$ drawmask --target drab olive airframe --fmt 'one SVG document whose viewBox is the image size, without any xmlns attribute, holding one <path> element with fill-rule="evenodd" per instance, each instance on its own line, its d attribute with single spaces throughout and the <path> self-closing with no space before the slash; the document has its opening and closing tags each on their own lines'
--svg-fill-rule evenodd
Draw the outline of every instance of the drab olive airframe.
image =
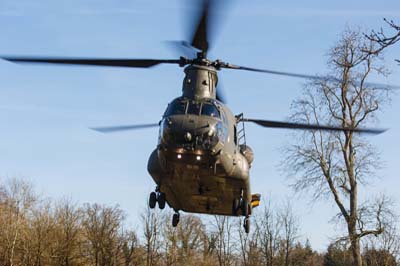
<svg viewBox="0 0 400 266">
<path fill-rule="evenodd" d="M 181 210 L 191 212 L 226 215 L 242 215 L 246 217 L 245 225 L 247 232 L 249 225 L 248 217 L 252 210 L 249 177 L 249 169 L 253 159 L 252 150 L 245 144 L 244 126 L 238 131 L 239 122 L 242 117 L 233 115 L 231 111 L 221 102 L 216 99 L 216 88 L 217 78 L 216 69 L 205 59 L 189 66 L 185 70 L 186 76 L 183 82 L 183 92 L 182 96 L 172 101 L 169 105 L 160 123 L 160 132 L 158 145 L 151 155 L 147 168 L 157 185 L 157 196 L 154 192 L 150 197 L 150 207 L 154 207 L 156 199 L 165 198 L 170 206 L 176 211 Z M 258 205 L 260 195 L 255 195 L 253 206 Z M 179 218 L 177 213 L 172 224 L 176 225 Z"/>
</svg>

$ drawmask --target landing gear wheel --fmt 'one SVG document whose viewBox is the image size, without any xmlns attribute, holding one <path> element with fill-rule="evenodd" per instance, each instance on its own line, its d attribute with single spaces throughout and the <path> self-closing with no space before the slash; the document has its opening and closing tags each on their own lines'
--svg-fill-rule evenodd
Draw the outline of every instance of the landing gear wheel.
<svg viewBox="0 0 400 266">
<path fill-rule="evenodd" d="M 247 217 L 244 219 L 243 226 L 244 228 L 247 235 L 250 231 L 250 221 L 249 217 Z"/>
<path fill-rule="evenodd" d="M 246 217 L 250 216 L 249 215 L 249 209 L 248 202 L 244 199 L 241 200 L 241 205 L 242 215 Z"/>
<path fill-rule="evenodd" d="M 157 199 L 157 194 L 155 192 L 151 192 L 149 198 L 149 207 L 152 209 L 154 209 L 156 205 Z"/>
<path fill-rule="evenodd" d="M 233 215 L 236 215 L 234 216 L 238 215 L 238 211 L 240 207 L 240 199 L 235 198 L 233 201 L 232 210 Z"/>
<path fill-rule="evenodd" d="M 179 213 L 174 213 L 172 219 L 172 226 L 175 227 L 178 225 L 180 216 Z"/>
<path fill-rule="evenodd" d="M 165 207 L 166 202 L 165 193 L 161 192 L 160 191 L 157 199 L 159 208 L 162 209 L 166 208 Z"/>
</svg>

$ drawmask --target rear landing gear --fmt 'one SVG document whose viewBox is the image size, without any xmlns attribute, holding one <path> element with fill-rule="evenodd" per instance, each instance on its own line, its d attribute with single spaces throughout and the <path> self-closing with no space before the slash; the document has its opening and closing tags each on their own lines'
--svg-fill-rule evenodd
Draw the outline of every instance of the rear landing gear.
<svg viewBox="0 0 400 266">
<path fill-rule="evenodd" d="M 232 211 L 233 215 L 237 216 L 240 215 L 245 217 L 243 222 L 243 226 L 246 233 L 248 234 L 250 231 L 250 217 L 249 219 L 250 214 L 250 210 L 251 206 L 243 196 L 243 189 L 239 198 L 235 198 L 232 205 Z"/>
<path fill-rule="evenodd" d="M 234 216 L 241 215 L 247 217 L 249 216 L 249 210 L 250 206 L 246 199 L 245 200 L 243 196 L 243 192 L 242 190 L 240 198 L 235 198 L 233 202 L 232 208 L 232 212 Z"/>
<path fill-rule="evenodd" d="M 244 217 L 243 226 L 244 228 L 246 233 L 248 234 L 250 231 L 250 219 L 251 218 L 247 217 L 245 219 Z"/>
<path fill-rule="evenodd" d="M 161 192 L 160 191 L 157 199 L 158 203 L 160 209 L 164 209 L 165 208 L 166 200 L 165 193 Z"/>
<path fill-rule="evenodd" d="M 241 200 L 241 204 L 240 208 L 242 213 L 242 216 L 248 217 L 249 215 L 249 205 L 247 201 L 248 200 L 243 199 Z"/>
<path fill-rule="evenodd" d="M 160 209 L 164 209 L 166 204 L 166 200 L 165 193 L 159 191 L 158 187 L 156 190 L 156 192 L 151 192 L 149 198 L 149 207 L 152 209 L 154 209 L 156 205 L 157 201 Z"/>
<path fill-rule="evenodd" d="M 177 212 L 173 214 L 172 221 L 172 226 L 175 227 L 178 225 L 180 218 L 180 214 Z"/>
</svg>

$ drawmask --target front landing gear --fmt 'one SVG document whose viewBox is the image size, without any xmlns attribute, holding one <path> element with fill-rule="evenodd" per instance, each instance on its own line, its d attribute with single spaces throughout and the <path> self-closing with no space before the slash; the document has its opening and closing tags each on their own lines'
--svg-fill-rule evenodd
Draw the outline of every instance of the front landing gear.
<svg viewBox="0 0 400 266">
<path fill-rule="evenodd" d="M 173 215 L 172 220 L 172 226 L 175 227 L 178 225 L 180 219 L 180 215 L 179 212 L 175 212 Z"/>
<path fill-rule="evenodd" d="M 154 209 L 156 205 L 157 201 L 157 196 L 156 192 L 151 192 L 149 198 L 149 207 L 152 209 Z"/>
<path fill-rule="evenodd" d="M 152 209 L 154 209 L 156 205 L 157 201 L 160 209 L 164 209 L 166 204 L 166 200 L 165 193 L 159 191 L 158 187 L 156 190 L 156 192 L 151 192 L 149 198 L 149 207 Z"/>
</svg>

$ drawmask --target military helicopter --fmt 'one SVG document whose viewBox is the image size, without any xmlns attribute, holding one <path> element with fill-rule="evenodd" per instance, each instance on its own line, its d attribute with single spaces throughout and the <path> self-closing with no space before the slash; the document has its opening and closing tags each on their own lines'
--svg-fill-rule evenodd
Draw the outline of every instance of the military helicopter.
<svg viewBox="0 0 400 266">
<path fill-rule="evenodd" d="M 357 129 L 315 124 L 304 124 L 247 118 L 240 114 L 235 116 L 224 102 L 217 88 L 218 79 L 217 72 L 222 69 L 244 70 L 309 79 L 335 79 L 331 77 L 323 77 L 284 72 L 240 66 L 217 60 L 211 60 L 206 57 L 209 47 L 210 17 L 215 14 L 216 4 L 210 0 L 204 0 L 199 10 L 197 23 L 190 42 L 185 41 L 179 42 L 180 46 L 197 51 L 194 58 L 181 57 L 177 59 L 108 59 L 45 57 L 3 57 L 3 59 L 14 62 L 103 66 L 117 67 L 148 68 L 161 64 L 174 64 L 184 67 L 185 76 L 182 87 L 182 95 L 170 102 L 159 123 L 93 128 L 95 130 L 105 133 L 155 127 L 159 127 L 158 145 L 151 154 L 148 163 L 148 171 L 156 184 L 156 190 L 149 195 L 149 208 L 155 208 L 157 204 L 163 210 L 167 203 L 175 212 L 172 219 L 172 224 L 175 228 L 179 222 L 179 211 L 230 216 L 244 216 L 243 226 L 247 234 L 250 229 L 250 215 L 260 202 L 260 194 L 252 194 L 250 188 L 250 178 L 249 171 L 254 157 L 252 149 L 247 145 L 244 124 L 250 122 L 268 128 L 343 131 L 378 134 L 384 131 L 379 129 Z"/>
</svg>

